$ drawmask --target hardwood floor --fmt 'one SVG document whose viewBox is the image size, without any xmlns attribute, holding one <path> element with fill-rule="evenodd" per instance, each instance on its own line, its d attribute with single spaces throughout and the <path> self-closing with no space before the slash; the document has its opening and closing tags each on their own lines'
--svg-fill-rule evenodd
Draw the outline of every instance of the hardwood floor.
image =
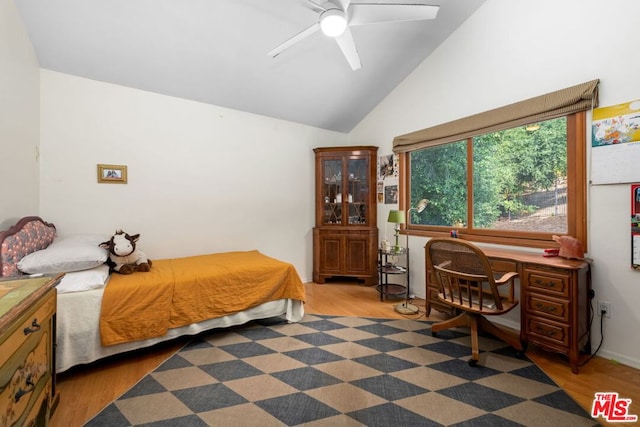
<svg viewBox="0 0 640 427">
<path fill-rule="evenodd" d="M 183 338 L 152 348 L 98 362 L 88 366 L 74 368 L 58 376 L 57 389 L 60 393 L 60 402 L 51 419 L 50 426 L 55 427 L 81 426 L 184 345 L 188 339 Z M 535 363 L 585 409 L 590 412 L 595 392 L 618 392 L 620 398 L 632 399 L 629 414 L 640 415 L 640 371 L 597 356 L 580 369 L 580 375 L 572 374 L 566 358 L 529 346 L 527 354 Z M 368 287 L 355 283 L 329 283 L 321 285 L 310 283 L 305 285 L 307 296 L 305 308 L 307 313 L 388 318 L 424 318 L 424 301 L 413 301 L 422 310 L 418 315 L 404 316 L 392 309 L 399 301 L 381 301 L 374 287 Z M 442 314 L 432 312 L 431 320 L 442 320 Z"/>
</svg>

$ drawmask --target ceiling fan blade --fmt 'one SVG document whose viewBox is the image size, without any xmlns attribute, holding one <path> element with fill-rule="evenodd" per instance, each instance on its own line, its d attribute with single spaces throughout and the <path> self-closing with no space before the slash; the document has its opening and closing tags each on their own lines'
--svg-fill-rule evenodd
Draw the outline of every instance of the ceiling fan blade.
<svg viewBox="0 0 640 427">
<path fill-rule="evenodd" d="M 434 19 L 440 7 L 421 3 L 407 4 L 377 3 L 351 2 L 349 13 L 349 25 L 355 26 L 378 23 Z"/>
<path fill-rule="evenodd" d="M 319 12 L 323 12 L 327 10 L 326 8 L 312 0 L 306 0 L 310 7 L 316 11 Z"/>
<path fill-rule="evenodd" d="M 320 26 L 319 22 L 307 28 L 281 44 L 269 52 L 268 55 L 274 58 L 288 48 L 309 36 L 319 30 Z"/>
<path fill-rule="evenodd" d="M 349 6 L 350 6 L 351 1 L 349 0 L 334 0 L 334 4 L 340 5 L 343 11 L 347 11 Z"/>
<path fill-rule="evenodd" d="M 361 64 L 359 56 L 351 33 L 348 26 L 343 34 L 337 37 L 336 36 L 336 41 L 341 49 L 345 57 L 354 71 L 361 68 Z"/>
</svg>

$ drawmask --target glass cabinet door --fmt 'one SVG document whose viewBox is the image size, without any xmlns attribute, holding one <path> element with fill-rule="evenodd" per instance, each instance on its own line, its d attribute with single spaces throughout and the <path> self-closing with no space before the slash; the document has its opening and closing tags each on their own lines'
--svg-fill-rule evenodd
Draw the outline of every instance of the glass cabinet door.
<svg viewBox="0 0 640 427">
<path fill-rule="evenodd" d="M 368 164 L 368 160 L 364 158 L 353 158 L 348 160 L 347 165 L 347 195 L 346 195 L 348 206 L 348 224 L 367 224 L 368 216 L 367 208 L 369 201 Z"/>
<path fill-rule="evenodd" d="M 324 211 L 323 224 L 342 224 L 343 185 L 343 179 L 342 175 L 343 163 L 341 159 L 325 159 L 322 165 L 324 183 L 323 184 Z"/>
<path fill-rule="evenodd" d="M 370 202 L 369 173 L 369 159 L 362 157 L 334 157 L 322 159 L 322 187 L 320 204 L 322 202 L 322 225 L 366 225 L 370 222 L 368 207 Z"/>
</svg>

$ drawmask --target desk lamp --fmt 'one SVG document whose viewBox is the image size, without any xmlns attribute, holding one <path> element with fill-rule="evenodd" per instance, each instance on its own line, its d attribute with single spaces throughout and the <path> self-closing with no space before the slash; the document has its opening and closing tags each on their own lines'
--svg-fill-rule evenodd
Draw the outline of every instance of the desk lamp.
<svg viewBox="0 0 640 427">
<path fill-rule="evenodd" d="M 410 279 L 407 282 L 406 298 L 405 302 L 396 305 L 395 309 L 398 313 L 405 314 L 415 314 L 419 313 L 419 308 L 415 305 L 409 303 L 410 289 Z M 420 213 L 425 209 L 428 203 L 428 199 L 421 199 L 415 207 L 411 207 L 407 212 L 408 224 L 411 220 L 410 214 L 413 209 L 419 213 Z M 407 232 L 406 237 L 406 250 L 408 251 L 409 239 L 409 235 Z M 407 258 L 409 255 L 409 251 L 407 253 Z"/>
<path fill-rule="evenodd" d="M 393 248 L 395 253 L 400 252 L 399 239 L 400 228 L 400 224 L 405 224 L 405 212 L 402 210 L 390 210 L 389 213 L 388 219 L 387 221 L 391 223 L 395 223 L 395 244 Z"/>
</svg>

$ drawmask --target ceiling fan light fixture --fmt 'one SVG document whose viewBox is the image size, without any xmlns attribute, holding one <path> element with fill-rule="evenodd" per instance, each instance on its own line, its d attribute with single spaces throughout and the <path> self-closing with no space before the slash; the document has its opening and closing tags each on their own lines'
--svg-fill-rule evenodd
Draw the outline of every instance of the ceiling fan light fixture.
<svg viewBox="0 0 640 427">
<path fill-rule="evenodd" d="M 346 14 L 342 10 L 336 9 L 328 9 L 321 14 L 320 19 L 320 27 L 322 32 L 326 35 L 330 37 L 337 37 L 344 33 L 347 26 L 347 21 Z"/>
</svg>

